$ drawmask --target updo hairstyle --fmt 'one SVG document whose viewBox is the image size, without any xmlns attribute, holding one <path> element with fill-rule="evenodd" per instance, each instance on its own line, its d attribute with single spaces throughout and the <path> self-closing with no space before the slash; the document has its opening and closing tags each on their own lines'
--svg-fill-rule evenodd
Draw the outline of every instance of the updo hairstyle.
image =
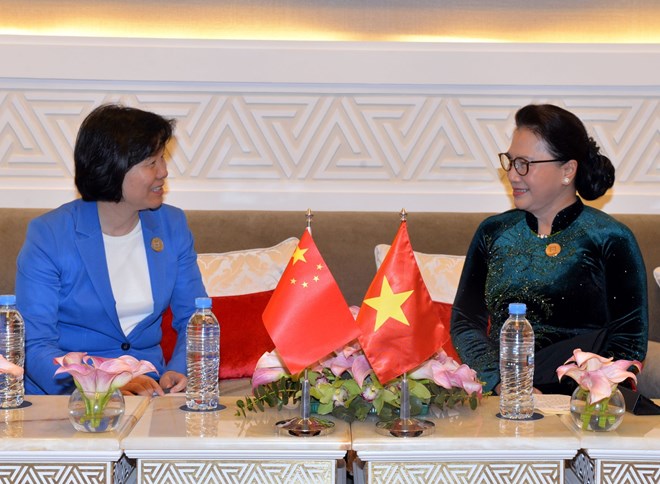
<svg viewBox="0 0 660 484">
<path fill-rule="evenodd" d="M 577 161 L 577 171 L 575 179 L 576 190 L 581 197 L 586 200 L 594 200 L 605 194 L 607 190 L 613 186 L 615 178 L 615 169 L 609 158 L 601 153 L 598 144 L 588 135 L 584 125 L 579 118 L 570 112 L 555 105 L 545 104 L 541 105 L 528 105 L 520 109 L 515 115 L 516 127 L 529 129 L 544 141 L 552 157 L 566 162 L 573 159 Z"/>
</svg>

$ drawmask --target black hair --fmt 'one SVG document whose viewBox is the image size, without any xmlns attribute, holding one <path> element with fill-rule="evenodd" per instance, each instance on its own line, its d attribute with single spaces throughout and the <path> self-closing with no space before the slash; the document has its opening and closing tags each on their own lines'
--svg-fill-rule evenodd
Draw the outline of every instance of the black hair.
<svg viewBox="0 0 660 484">
<path fill-rule="evenodd" d="M 79 129 L 74 150 L 75 174 L 75 184 L 83 200 L 88 201 L 106 201 L 119 202 L 122 198 L 122 185 L 126 174 L 130 168 L 161 150 L 172 136 L 176 121 L 166 119 L 154 113 L 116 104 L 105 104 L 94 109 L 85 119 Z"/>
<path fill-rule="evenodd" d="M 613 186 L 615 178 L 615 169 L 609 158 L 602 154 L 598 145 L 587 133 L 585 126 L 579 118 L 572 113 L 555 105 L 545 104 L 541 105 L 528 105 L 518 110 L 515 117 L 516 127 L 529 129 L 544 141 L 553 158 L 567 161 L 572 160 L 577 160 L 577 171 L 575 179 L 576 188 L 580 196 L 587 200 L 595 200 L 604 194 L 607 190 Z"/>
</svg>

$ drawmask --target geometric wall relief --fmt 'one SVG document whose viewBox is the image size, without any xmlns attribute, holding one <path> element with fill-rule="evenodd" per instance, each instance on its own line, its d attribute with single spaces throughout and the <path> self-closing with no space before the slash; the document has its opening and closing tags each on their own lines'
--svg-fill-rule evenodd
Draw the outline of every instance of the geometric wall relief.
<svg viewBox="0 0 660 484">
<path fill-rule="evenodd" d="M 102 102 L 120 102 L 177 119 L 176 138 L 170 145 L 169 184 L 171 191 L 201 189 L 213 192 L 285 190 L 289 192 L 313 192 L 342 193 L 348 197 L 370 192 L 383 197 L 399 193 L 506 193 L 496 154 L 508 148 L 516 109 L 530 102 L 552 102 L 576 112 L 617 168 L 616 191 L 660 193 L 660 92 L 628 96 L 601 91 L 589 96 L 588 90 L 565 92 L 540 87 L 503 95 L 485 87 L 480 93 L 420 88 L 416 91 L 389 86 L 387 91 L 373 93 L 364 88 L 335 90 L 308 86 L 296 92 L 277 86 L 267 89 L 215 89 L 189 84 L 173 89 L 126 85 L 107 89 L 91 82 L 35 87 L 9 87 L 6 82 L 0 83 L 0 188 L 22 183 L 34 190 L 73 187 L 73 148 L 78 127 L 85 115 Z"/>
</svg>

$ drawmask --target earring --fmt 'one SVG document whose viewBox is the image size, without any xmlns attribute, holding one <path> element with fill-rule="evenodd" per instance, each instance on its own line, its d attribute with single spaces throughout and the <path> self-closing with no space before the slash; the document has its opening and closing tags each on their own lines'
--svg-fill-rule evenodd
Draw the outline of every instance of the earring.
<svg viewBox="0 0 660 484">
<path fill-rule="evenodd" d="M 563 182 L 566 186 L 567 185 L 570 183 L 570 178 L 568 177 L 564 177 Z"/>
</svg>

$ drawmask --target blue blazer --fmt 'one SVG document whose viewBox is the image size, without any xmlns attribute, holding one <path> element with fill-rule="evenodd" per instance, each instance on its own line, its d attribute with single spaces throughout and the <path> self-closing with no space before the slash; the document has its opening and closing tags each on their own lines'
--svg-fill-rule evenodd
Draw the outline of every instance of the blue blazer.
<svg viewBox="0 0 660 484">
<path fill-rule="evenodd" d="M 140 214 L 154 302 L 154 312 L 139 323 L 128 336 L 124 335 L 117 315 L 107 267 L 105 252 L 96 203 L 74 200 L 29 222 L 25 241 L 17 260 L 16 292 L 17 306 L 25 321 L 26 336 L 25 386 L 27 394 L 64 394 L 73 391 L 73 380 L 67 373 L 53 377 L 57 367 L 52 360 L 71 351 L 82 351 L 94 356 L 115 357 L 126 354 L 152 362 L 160 373 L 170 370 L 186 374 L 185 347 L 185 330 L 187 322 L 194 310 L 194 298 L 206 295 L 197 262 L 192 237 L 182 210 L 166 205 L 156 210 L 144 210 Z M 179 335 L 171 360 L 166 367 L 160 345 L 162 313 L 169 307 L 173 310 L 173 326 Z"/>
</svg>

